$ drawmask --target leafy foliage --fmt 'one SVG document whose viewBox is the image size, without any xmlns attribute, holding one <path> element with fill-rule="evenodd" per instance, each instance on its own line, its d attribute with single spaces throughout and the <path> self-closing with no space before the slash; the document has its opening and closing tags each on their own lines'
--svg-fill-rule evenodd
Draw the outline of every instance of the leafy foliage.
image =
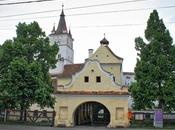
<svg viewBox="0 0 175 130">
<path fill-rule="evenodd" d="M 147 43 L 140 37 L 139 37 L 135 39 L 136 47 L 135 47 L 138 52 L 138 56 L 137 63 L 135 69 L 135 74 L 136 82 L 132 84 L 130 88 L 131 94 L 134 100 L 134 105 L 135 109 L 147 109 L 147 108 L 151 109 L 155 107 L 158 107 L 163 109 L 164 110 L 174 110 L 175 102 L 175 69 L 174 65 L 175 61 L 175 48 L 173 44 L 173 41 L 168 30 L 166 28 L 164 24 L 162 19 L 159 19 L 158 13 L 155 9 L 150 15 L 149 19 L 147 23 L 147 27 L 145 31 L 145 37 L 147 41 Z M 156 101 L 158 104 L 158 106 L 156 106 Z"/>
<path fill-rule="evenodd" d="M 0 49 L 0 75 L 1 73 L 0 82 L 0 91 L 2 92 L 0 95 L 0 106 L 4 108 L 19 108 L 22 110 L 28 109 L 32 104 L 37 103 L 42 107 L 46 106 L 53 107 L 55 101 L 52 95 L 53 89 L 51 86 L 51 80 L 49 74 L 49 69 L 54 68 L 57 61 L 56 56 L 58 52 L 58 48 L 57 44 L 50 45 L 49 40 L 45 35 L 45 34 L 39 26 L 37 22 L 33 22 L 29 24 L 23 23 L 19 23 L 16 30 L 17 36 L 12 40 L 6 40 Z"/>
</svg>

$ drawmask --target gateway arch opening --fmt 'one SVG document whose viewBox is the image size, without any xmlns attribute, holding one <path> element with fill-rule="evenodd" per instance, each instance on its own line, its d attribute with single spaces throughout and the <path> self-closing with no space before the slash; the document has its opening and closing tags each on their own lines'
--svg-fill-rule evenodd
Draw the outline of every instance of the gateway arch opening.
<svg viewBox="0 0 175 130">
<path fill-rule="evenodd" d="M 83 104 L 79 105 L 75 111 L 74 116 L 74 124 L 77 125 L 89 125 L 94 126 L 92 125 L 99 126 L 97 125 L 102 126 L 107 126 L 109 124 L 110 120 L 110 113 L 108 109 L 102 104 L 97 102 L 87 102 L 85 103 L 81 103 Z"/>
</svg>

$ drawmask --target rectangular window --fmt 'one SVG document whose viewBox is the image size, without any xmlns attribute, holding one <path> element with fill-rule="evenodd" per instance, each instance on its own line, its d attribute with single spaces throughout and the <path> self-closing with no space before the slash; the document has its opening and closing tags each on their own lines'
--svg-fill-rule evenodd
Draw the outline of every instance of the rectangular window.
<svg viewBox="0 0 175 130">
<path fill-rule="evenodd" d="M 89 82 L 89 77 L 87 76 L 84 77 L 84 82 L 87 82 L 85 83 Z"/>
<path fill-rule="evenodd" d="M 96 77 L 96 82 L 99 82 L 97 83 L 101 82 L 101 77 L 99 76 Z"/>
</svg>

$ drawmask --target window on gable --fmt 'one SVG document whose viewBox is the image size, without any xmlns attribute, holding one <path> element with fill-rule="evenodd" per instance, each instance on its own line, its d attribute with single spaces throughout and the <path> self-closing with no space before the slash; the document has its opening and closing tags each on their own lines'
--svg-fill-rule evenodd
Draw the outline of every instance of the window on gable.
<svg viewBox="0 0 175 130">
<path fill-rule="evenodd" d="M 85 83 L 89 82 L 89 77 L 87 76 L 84 77 L 84 82 L 87 82 Z"/>
<path fill-rule="evenodd" d="M 99 82 L 97 83 L 101 82 L 101 77 L 99 76 L 96 77 L 96 82 Z"/>
</svg>

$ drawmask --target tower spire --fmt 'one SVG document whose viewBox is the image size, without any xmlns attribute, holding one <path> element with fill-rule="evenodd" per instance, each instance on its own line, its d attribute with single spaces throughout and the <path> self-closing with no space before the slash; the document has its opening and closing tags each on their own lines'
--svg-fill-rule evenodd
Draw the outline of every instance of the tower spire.
<svg viewBox="0 0 175 130">
<path fill-rule="evenodd" d="M 72 37 L 71 30 L 69 26 L 69 34 L 72 39 Z"/>
<path fill-rule="evenodd" d="M 51 32 L 51 34 L 55 34 L 55 24 L 54 22 L 53 28 Z"/>
<path fill-rule="evenodd" d="M 63 7 L 65 6 L 62 4 L 62 11 L 60 15 L 60 18 L 56 32 L 56 34 L 59 34 L 68 33 L 65 19 L 64 11 Z"/>
</svg>

